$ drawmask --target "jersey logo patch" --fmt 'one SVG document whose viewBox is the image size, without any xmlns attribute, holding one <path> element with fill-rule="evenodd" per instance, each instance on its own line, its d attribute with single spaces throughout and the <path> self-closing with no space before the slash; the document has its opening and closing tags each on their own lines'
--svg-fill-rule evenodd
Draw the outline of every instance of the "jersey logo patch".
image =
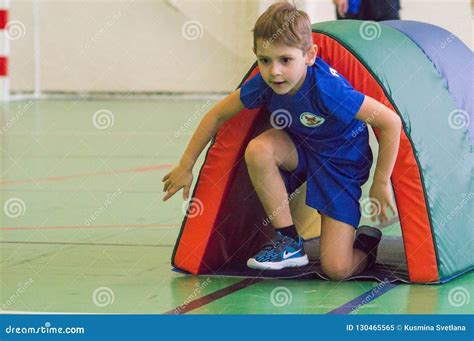
<svg viewBox="0 0 474 341">
<path fill-rule="evenodd" d="M 324 118 L 320 116 L 318 116 L 309 112 L 305 112 L 300 115 L 300 120 L 303 125 L 307 127 L 317 127 L 321 125 L 325 122 Z"/>
</svg>

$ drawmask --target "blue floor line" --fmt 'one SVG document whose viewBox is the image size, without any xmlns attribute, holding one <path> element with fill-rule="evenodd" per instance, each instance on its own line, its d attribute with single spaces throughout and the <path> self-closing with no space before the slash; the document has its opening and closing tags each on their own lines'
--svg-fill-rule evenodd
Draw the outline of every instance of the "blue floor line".
<svg viewBox="0 0 474 341">
<path fill-rule="evenodd" d="M 352 300 L 329 312 L 326 314 L 348 314 L 359 309 L 359 308 L 381 296 L 389 291 L 394 288 L 398 286 L 397 284 L 382 282 L 377 285 L 377 286 L 361 295 Z"/>
</svg>

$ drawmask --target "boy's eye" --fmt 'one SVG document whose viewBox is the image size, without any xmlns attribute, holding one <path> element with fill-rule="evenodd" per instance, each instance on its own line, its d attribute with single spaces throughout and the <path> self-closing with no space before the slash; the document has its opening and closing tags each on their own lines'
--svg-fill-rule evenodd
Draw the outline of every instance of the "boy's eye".
<svg viewBox="0 0 474 341">
<path fill-rule="evenodd" d="M 269 60 L 266 58 L 262 58 L 261 57 L 260 62 L 264 64 L 268 63 Z"/>
<path fill-rule="evenodd" d="M 290 62 L 291 60 L 291 58 L 287 57 L 283 57 L 285 58 L 282 58 L 283 63 L 286 64 Z"/>
</svg>

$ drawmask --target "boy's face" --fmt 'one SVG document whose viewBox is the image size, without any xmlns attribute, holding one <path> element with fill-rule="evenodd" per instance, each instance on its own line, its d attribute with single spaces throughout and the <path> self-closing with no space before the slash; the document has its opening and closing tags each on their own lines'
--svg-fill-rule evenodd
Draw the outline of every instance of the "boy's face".
<svg viewBox="0 0 474 341">
<path fill-rule="evenodd" d="M 258 39 L 256 43 L 256 51 L 254 51 L 257 57 L 259 69 L 262 76 L 267 85 L 271 87 L 274 92 L 280 95 L 286 94 L 293 95 L 297 92 L 305 80 L 307 67 L 315 62 L 317 46 L 313 45 L 305 54 L 301 49 L 280 44 L 273 43 L 264 45 L 262 39 Z"/>
</svg>

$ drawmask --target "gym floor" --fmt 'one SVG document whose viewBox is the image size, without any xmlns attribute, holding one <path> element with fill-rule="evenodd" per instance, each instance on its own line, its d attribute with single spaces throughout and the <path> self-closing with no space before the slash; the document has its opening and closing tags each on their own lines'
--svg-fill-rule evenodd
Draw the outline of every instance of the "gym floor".
<svg viewBox="0 0 474 341">
<path fill-rule="evenodd" d="M 470 272 L 443 285 L 420 285 L 396 284 L 374 291 L 381 284 L 370 281 L 333 282 L 321 280 L 252 280 L 241 278 L 194 276 L 173 272 L 170 261 L 183 216 L 183 202 L 180 194 L 163 203 L 161 178 L 178 160 L 202 115 L 216 100 L 193 100 L 168 97 L 163 99 L 17 101 L 1 105 L 1 168 L 2 218 L 0 230 L 0 301 L 2 313 L 16 312 L 29 313 L 89 313 L 262 314 L 315 314 L 338 313 L 371 314 L 472 314 L 472 304 L 469 299 L 473 291 L 474 275 Z M 396 223 L 383 229 L 384 235 L 401 235 L 400 226 Z M 195 178 L 203 159 L 195 167 Z"/>
</svg>

